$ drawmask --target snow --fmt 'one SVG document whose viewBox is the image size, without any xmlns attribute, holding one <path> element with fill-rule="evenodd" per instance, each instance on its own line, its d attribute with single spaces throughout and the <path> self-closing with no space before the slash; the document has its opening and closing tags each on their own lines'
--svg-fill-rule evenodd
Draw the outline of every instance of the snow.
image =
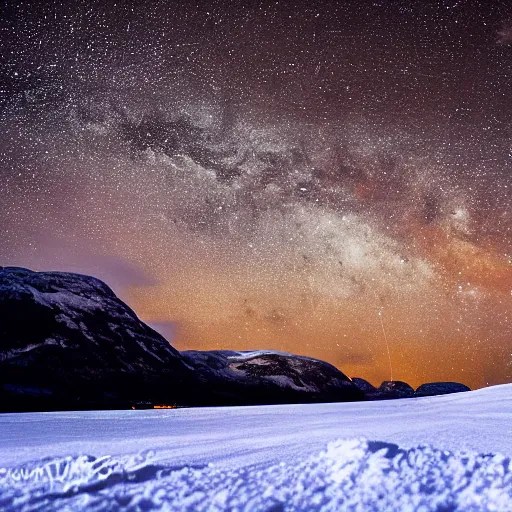
<svg viewBox="0 0 512 512">
<path fill-rule="evenodd" d="M 266 378 L 284 388 L 291 388 L 297 390 L 306 390 L 312 392 L 319 392 L 318 388 L 312 385 L 306 385 L 300 386 L 296 385 L 294 381 L 290 377 L 282 375 L 271 375 Z"/>
<path fill-rule="evenodd" d="M 57 305 L 59 309 L 67 313 L 67 314 L 76 315 L 75 310 L 91 312 L 101 308 L 101 297 L 99 296 L 94 300 L 90 297 L 85 297 L 66 291 L 62 291 L 42 292 L 31 286 L 26 286 L 32 293 L 34 301 L 42 305 L 51 307 Z M 61 314 L 60 319 L 65 318 L 65 315 Z"/>
<path fill-rule="evenodd" d="M 254 358 L 259 356 L 272 355 L 279 355 L 291 357 L 300 357 L 306 359 L 311 359 L 304 356 L 298 356 L 290 354 L 290 353 L 273 350 L 254 350 L 252 351 L 223 351 L 224 353 L 229 354 L 227 359 L 234 358 L 238 360 L 248 359 L 252 359 L 254 364 Z"/>
<path fill-rule="evenodd" d="M 434 511 L 512 511 L 512 384 L 452 395 L 378 402 L 164 410 L 106 411 L 12 414 L 0 415 L 0 510 L 82 509 L 111 510 L 123 506 L 142 509 L 161 508 L 165 510 L 219 510 Z"/>
<path fill-rule="evenodd" d="M 211 511 L 234 510 L 329 510 L 333 511 L 408 510 L 424 511 L 445 510 L 509 510 L 512 505 L 512 466 L 509 459 L 498 455 L 479 455 L 473 452 L 453 453 L 422 447 L 406 451 L 392 445 L 372 443 L 359 439 L 331 442 L 326 449 L 297 465 L 283 463 L 261 468 L 218 469 L 212 464 L 202 467 L 179 467 L 154 464 L 151 453 L 133 457 L 81 457 L 60 459 L 29 465 L 0 473 L 0 504 L 9 507 L 40 507 L 49 504 L 57 510 L 65 506 L 72 510 L 94 509 L 112 510 L 121 505 L 145 509 L 166 507 L 171 510 Z"/>
<path fill-rule="evenodd" d="M 156 353 L 151 350 L 148 345 L 141 340 L 137 334 L 127 327 L 125 327 L 125 331 L 142 349 L 144 351 L 156 359 L 163 363 L 163 359 L 159 357 Z"/>
<path fill-rule="evenodd" d="M 43 346 L 54 345 L 58 345 L 63 346 L 61 342 L 59 342 L 52 338 L 46 338 L 44 342 L 40 343 L 36 343 L 28 344 L 20 348 L 6 350 L 0 353 L 0 361 L 6 361 L 16 357 L 23 353 L 29 352 L 33 350 L 37 349 Z"/>
</svg>

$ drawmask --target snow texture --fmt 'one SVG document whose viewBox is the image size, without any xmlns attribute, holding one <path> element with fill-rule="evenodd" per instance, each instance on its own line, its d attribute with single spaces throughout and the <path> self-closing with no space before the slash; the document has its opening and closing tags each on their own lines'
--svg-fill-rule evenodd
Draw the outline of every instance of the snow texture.
<svg viewBox="0 0 512 512">
<path fill-rule="evenodd" d="M 512 512 L 512 388 L 511 384 L 451 395 L 379 402 L 184 409 L 156 411 L 101 411 L 13 414 L 0 414 L 0 511 L 81 510 L 256 511 L 353 511 L 470 512 L 483 511 Z"/>
<path fill-rule="evenodd" d="M 509 458 L 499 455 L 481 455 L 474 452 L 447 452 L 424 446 L 403 450 L 396 445 L 366 441 L 362 438 L 332 441 L 326 449 L 297 465 L 283 463 L 264 468 L 251 467 L 228 470 L 217 469 L 213 464 L 203 467 L 173 467 L 152 463 L 152 453 L 135 456 L 94 458 L 90 456 L 60 458 L 0 470 L 0 506 L 4 510 L 49 510 L 56 509 L 83 510 L 114 510 L 122 507 L 145 510 L 156 509 L 183 511 L 221 511 L 228 510 L 251 511 L 380 511 L 413 510 L 418 512 L 437 511 L 512 511 L 512 464 Z"/>
</svg>

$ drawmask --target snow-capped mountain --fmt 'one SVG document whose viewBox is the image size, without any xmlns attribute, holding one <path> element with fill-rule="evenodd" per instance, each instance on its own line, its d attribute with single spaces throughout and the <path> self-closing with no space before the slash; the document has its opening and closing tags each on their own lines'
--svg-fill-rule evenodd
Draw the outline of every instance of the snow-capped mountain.
<svg viewBox="0 0 512 512">
<path fill-rule="evenodd" d="M 138 319 L 135 313 L 115 295 L 108 286 L 93 277 L 59 272 L 33 272 L 23 268 L 7 267 L 0 269 L 0 383 L 3 387 L 3 403 L 10 403 L 10 408 L 26 408 L 25 403 L 33 403 L 35 407 L 53 407 L 48 403 L 62 404 L 62 407 L 88 407 L 93 404 L 116 405 L 135 400 L 154 399 L 181 400 L 193 380 L 193 371 L 183 362 L 179 353 L 161 336 Z"/>
<path fill-rule="evenodd" d="M 219 351 L 186 351 L 181 354 L 187 363 L 195 368 L 202 381 L 207 382 L 213 399 L 217 402 L 233 404 L 252 403 L 321 402 L 330 402 L 360 400 L 364 399 L 364 393 L 360 390 L 338 369 L 326 362 L 311 358 L 274 351 L 257 351 L 243 352 L 218 350 Z"/>
</svg>

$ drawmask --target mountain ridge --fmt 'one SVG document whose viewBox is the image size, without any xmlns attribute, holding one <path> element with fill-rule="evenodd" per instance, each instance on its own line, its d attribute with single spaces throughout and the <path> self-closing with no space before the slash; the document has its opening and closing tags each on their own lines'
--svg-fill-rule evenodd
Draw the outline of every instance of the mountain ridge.
<svg viewBox="0 0 512 512">
<path fill-rule="evenodd" d="M 470 389 L 457 383 L 428 383 L 417 393 L 405 383 L 385 382 L 377 389 L 363 379 L 351 379 L 331 364 L 314 358 L 270 350 L 248 351 L 219 350 L 179 352 L 162 336 L 139 319 L 134 311 L 116 296 L 107 284 L 92 276 L 63 272 L 36 272 L 20 267 L 0 267 L 0 410 L 38 410 L 108 408 L 126 408 L 136 404 L 175 404 L 184 406 L 223 405 L 249 405 L 352 401 L 412 397 Z"/>
</svg>

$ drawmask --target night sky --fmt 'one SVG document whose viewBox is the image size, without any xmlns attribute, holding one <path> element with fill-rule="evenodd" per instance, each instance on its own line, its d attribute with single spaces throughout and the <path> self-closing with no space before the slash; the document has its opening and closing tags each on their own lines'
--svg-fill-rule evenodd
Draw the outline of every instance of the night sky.
<svg viewBox="0 0 512 512">
<path fill-rule="evenodd" d="M 414 385 L 433 380 L 455 380 L 476 387 L 512 381 L 512 2 L 437 1 L 241 2 L 18 2 L 4 0 L 0 7 L 0 264 L 89 273 L 104 279 L 146 321 L 159 330 L 178 349 L 273 349 L 317 357 L 331 362 L 348 375 L 364 377 L 376 385 L 391 376 Z"/>
</svg>

